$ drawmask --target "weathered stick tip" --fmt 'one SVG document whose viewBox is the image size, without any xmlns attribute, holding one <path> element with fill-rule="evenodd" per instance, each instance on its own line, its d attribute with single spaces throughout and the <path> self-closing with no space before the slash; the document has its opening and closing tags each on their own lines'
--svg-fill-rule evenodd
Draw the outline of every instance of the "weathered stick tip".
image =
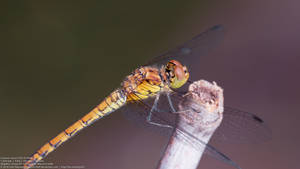
<svg viewBox="0 0 300 169">
<path fill-rule="evenodd" d="M 187 93 L 183 96 L 183 100 L 178 105 L 179 110 L 178 112 L 177 127 L 174 131 L 173 135 L 170 139 L 169 143 L 164 155 L 159 164 L 158 169 L 196 169 L 208 142 L 213 133 L 221 123 L 223 116 L 223 89 L 214 82 L 210 83 L 204 80 L 200 80 L 194 82 L 190 85 Z"/>
<path fill-rule="evenodd" d="M 179 105 L 180 114 L 179 117 L 179 126 L 182 123 L 187 123 L 193 127 L 198 128 L 202 130 L 207 129 L 215 130 L 220 124 L 223 117 L 223 109 L 224 111 L 223 105 L 224 101 L 223 94 L 223 89 L 216 84 L 216 82 L 210 83 L 204 80 L 200 80 L 192 83 L 189 87 L 188 92 L 184 95 L 184 99 Z"/>
</svg>

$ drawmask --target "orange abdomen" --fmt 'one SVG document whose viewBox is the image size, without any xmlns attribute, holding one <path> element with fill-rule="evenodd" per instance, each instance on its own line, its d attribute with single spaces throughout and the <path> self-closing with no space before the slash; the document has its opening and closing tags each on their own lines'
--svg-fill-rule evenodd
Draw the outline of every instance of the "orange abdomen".
<svg viewBox="0 0 300 169">
<path fill-rule="evenodd" d="M 154 96 L 161 91 L 165 87 L 159 69 L 150 67 L 142 67 L 137 69 L 130 75 L 126 78 L 122 84 L 122 88 L 118 89 L 113 92 L 107 97 L 97 106 L 91 111 L 69 127 L 45 144 L 35 153 L 32 156 L 24 165 L 24 169 L 28 169 L 45 157 L 51 152 L 55 150 L 60 145 L 68 140 L 77 133 L 84 128 L 88 126 L 97 120 L 109 114 L 118 109 L 124 105 L 128 102 L 133 102 L 145 99 L 149 97 Z"/>
<path fill-rule="evenodd" d="M 126 96 L 124 95 L 122 90 L 118 89 L 113 92 L 107 97 L 97 106 L 91 111 L 69 127 L 41 147 L 37 152 L 33 154 L 29 160 L 24 164 L 24 169 L 28 169 L 34 165 L 39 161 L 45 157 L 51 152 L 55 150 L 60 145 L 68 140 L 82 129 L 88 126 L 97 120 L 107 115 L 123 106 L 126 102 Z"/>
</svg>

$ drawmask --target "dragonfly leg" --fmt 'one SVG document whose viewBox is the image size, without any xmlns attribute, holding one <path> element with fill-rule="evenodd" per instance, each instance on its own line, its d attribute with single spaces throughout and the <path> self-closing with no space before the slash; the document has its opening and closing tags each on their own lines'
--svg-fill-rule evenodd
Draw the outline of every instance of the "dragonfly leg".
<svg viewBox="0 0 300 169">
<path fill-rule="evenodd" d="M 172 112 L 175 113 L 176 113 L 176 111 L 173 105 L 173 103 L 170 96 L 170 93 L 167 92 L 166 96 L 167 95 L 168 102 Z"/>
<path fill-rule="evenodd" d="M 158 123 L 152 121 L 152 114 L 154 110 L 158 111 L 157 106 L 159 100 L 160 94 L 158 94 L 155 99 L 154 102 L 154 103 L 147 117 L 147 122 L 150 124 L 155 125 L 160 127 L 164 127 L 173 128 L 172 126 Z"/>
</svg>

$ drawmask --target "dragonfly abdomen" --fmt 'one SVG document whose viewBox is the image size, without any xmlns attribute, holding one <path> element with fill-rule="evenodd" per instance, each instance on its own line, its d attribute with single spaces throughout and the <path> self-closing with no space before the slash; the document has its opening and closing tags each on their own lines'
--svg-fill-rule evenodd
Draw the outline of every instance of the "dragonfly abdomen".
<svg viewBox="0 0 300 169">
<path fill-rule="evenodd" d="M 108 96 L 98 105 L 91 111 L 59 134 L 41 147 L 37 152 L 33 154 L 29 160 L 24 164 L 24 169 L 27 169 L 31 167 L 39 161 L 45 157 L 51 152 L 55 150 L 60 145 L 68 140 L 77 133 L 84 128 L 90 125 L 97 120 L 109 114 L 123 106 L 126 102 L 126 98 L 127 98 L 124 94 L 122 90 L 118 89 L 114 91 Z"/>
</svg>

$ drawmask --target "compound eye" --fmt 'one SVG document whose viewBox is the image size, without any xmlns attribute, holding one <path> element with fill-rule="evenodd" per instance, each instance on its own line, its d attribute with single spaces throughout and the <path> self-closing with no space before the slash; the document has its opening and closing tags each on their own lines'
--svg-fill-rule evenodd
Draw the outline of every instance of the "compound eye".
<svg viewBox="0 0 300 169">
<path fill-rule="evenodd" d="M 184 73 L 187 73 L 187 68 L 185 66 L 183 67 Z"/>
<path fill-rule="evenodd" d="M 181 65 L 178 61 L 174 60 L 170 60 L 169 63 L 174 65 L 175 66 Z"/>
<path fill-rule="evenodd" d="M 175 70 L 174 71 L 176 76 L 178 80 L 183 80 L 185 77 L 185 72 L 183 68 L 179 66 L 175 66 Z"/>
</svg>

